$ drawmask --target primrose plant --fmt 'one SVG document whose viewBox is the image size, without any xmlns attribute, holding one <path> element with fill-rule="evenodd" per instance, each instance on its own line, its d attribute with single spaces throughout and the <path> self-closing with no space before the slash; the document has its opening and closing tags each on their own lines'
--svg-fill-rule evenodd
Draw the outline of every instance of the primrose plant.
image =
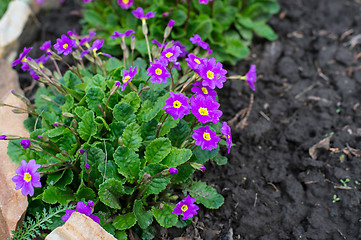
<svg viewBox="0 0 361 240">
<path fill-rule="evenodd" d="M 201 205 L 210 209 L 218 209 L 225 200 L 215 189 L 200 180 L 194 180 L 193 175 L 196 171 L 204 172 L 196 175 L 198 179 L 206 172 L 205 164 L 209 159 L 223 165 L 226 159 L 219 154 L 220 145 L 225 145 L 229 153 L 232 145 L 231 130 L 226 122 L 219 122 L 222 113 L 215 88 L 221 89 L 226 81 L 226 69 L 214 58 L 207 58 L 211 49 L 201 50 L 205 44 L 199 36 L 195 35 L 190 39 L 195 45 L 195 50 L 187 52 L 185 47 L 178 42 L 166 42 L 175 21 L 170 21 L 164 32 L 163 43 L 156 42 L 150 51 L 147 25 L 154 13 L 144 13 L 139 9 L 133 12 L 134 16 L 142 20 L 142 30 L 148 45 L 150 66 L 142 59 L 133 59 L 136 40 L 131 29 L 123 33 L 116 31 L 110 40 L 120 38 L 124 58 L 120 60 L 100 51 L 105 40 L 97 39 L 95 32 L 83 37 L 72 31 L 61 36 L 53 46 L 49 40 L 40 48 L 45 52 L 41 58 L 33 59 L 27 56 L 31 48 L 25 48 L 13 65 L 21 64 L 23 70 L 28 71 L 41 85 L 36 94 L 35 105 L 19 93 L 11 91 L 27 105 L 27 109 L 4 104 L 0 106 L 13 107 L 14 113 L 29 113 L 29 117 L 24 123 L 31 136 L 27 138 L 11 135 L 1 135 L 0 140 L 9 140 L 8 155 L 15 161 L 21 164 L 13 178 L 17 189 L 27 196 L 34 211 L 44 205 L 48 208 L 57 205 L 75 204 L 77 211 L 88 216 L 118 238 L 126 239 L 129 232 L 135 233 L 145 240 L 154 237 L 152 225 L 154 219 L 165 228 L 186 226 L 197 213 Z M 256 69 L 254 65 L 245 76 L 232 77 L 246 80 L 253 90 L 256 79 Z M 62 61 L 70 69 L 63 74 L 56 63 Z M 61 218 L 66 222 L 75 211 L 72 207 Z M 73 56 L 73 64 L 66 62 L 61 55 Z M 44 65 L 55 64 L 56 71 L 52 72 Z M 125 38 L 130 38 L 130 50 L 126 43 Z"/>
</svg>

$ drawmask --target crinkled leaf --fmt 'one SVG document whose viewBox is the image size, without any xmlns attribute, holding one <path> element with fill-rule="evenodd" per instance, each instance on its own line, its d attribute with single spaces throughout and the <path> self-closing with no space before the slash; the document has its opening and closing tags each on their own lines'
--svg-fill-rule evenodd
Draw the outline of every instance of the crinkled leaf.
<svg viewBox="0 0 361 240">
<path fill-rule="evenodd" d="M 115 179 L 120 181 L 124 183 L 123 180 L 124 179 L 118 172 L 118 167 L 114 161 L 110 161 L 108 160 L 106 164 L 105 161 L 102 162 L 98 165 L 98 169 L 104 179 L 104 172 L 105 174 L 105 180 L 110 179 Z"/>
<path fill-rule="evenodd" d="M 197 203 L 201 203 L 202 204 L 206 207 L 210 209 L 216 209 L 220 207 L 224 202 L 224 200 L 223 196 L 217 193 L 216 189 L 215 189 L 203 182 L 199 181 L 198 181 L 188 188 L 188 191 L 191 196 L 195 198 Z"/>
<path fill-rule="evenodd" d="M 175 207 L 175 206 L 167 204 L 164 204 L 158 209 L 154 207 L 152 207 L 152 211 L 153 215 L 159 224 L 163 227 L 168 228 L 172 227 L 176 225 L 178 221 L 178 216 L 172 213 L 172 212 Z"/>
<path fill-rule="evenodd" d="M 69 94 L 65 96 L 65 99 L 66 101 L 61 107 L 62 112 L 70 112 L 74 105 L 74 98 Z"/>
<path fill-rule="evenodd" d="M 141 129 L 139 125 L 135 123 L 131 123 L 133 124 L 128 125 L 124 130 L 122 139 L 125 146 L 126 146 L 134 151 L 137 151 L 141 145 L 142 141 L 141 134 Z"/>
<path fill-rule="evenodd" d="M 195 161 L 198 163 L 203 164 L 210 159 L 211 159 L 216 156 L 219 151 L 219 148 L 214 149 L 210 151 L 206 149 L 202 150 L 200 146 L 199 146 L 193 150 L 193 154 L 194 154 L 197 160 Z"/>
<path fill-rule="evenodd" d="M 170 168 L 171 167 L 176 167 L 186 162 L 190 159 L 192 155 L 192 151 L 189 149 L 181 149 L 173 148 L 167 156 L 162 162 L 162 164 Z"/>
<path fill-rule="evenodd" d="M 49 186 L 44 190 L 42 199 L 45 203 L 54 204 L 58 202 L 59 203 L 63 205 L 67 204 L 72 201 L 74 200 L 74 194 L 71 189 L 68 188 L 64 191 L 54 186 Z"/>
<path fill-rule="evenodd" d="M 66 186 L 72 183 L 74 174 L 73 175 L 73 171 L 70 169 L 66 169 L 64 172 L 63 176 L 59 179 L 55 185 L 57 187 L 61 190 L 66 190 Z"/>
<path fill-rule="evenodd" d="M 88 109 L 83 106 L 79 106 L 77 107 L 76 107 L 74 111 L 75 115 L 82 119 L 86 112 L 89 111 Z"/>
<path fill-rule="evenodd" d="M 125 230 L 130 228 L 135 225 L 137 221 L 136 217 L 134 213 L 129 213 L 125 215 L 121 215 L 114 219 L 113 224 L 114 227 L 118 230 Z"/>
<path fill-rule="evenodd" d="M 135 121 L 136 115 L 134 114 L 134 110 L 131 105 L 130 105 L 126 103 L 122 102 L 115 105 L 113 112 L 113 114 L 114 118 L 120 122 L 124 122 L 127 124 L 129 124 Z"/>
<path fill-rule="evenodd" d="M 166 187 L 170 182 L 170 175 L 164 175 L 160 174 L 155 177 L 154 177 L 149 181 L 151 182 L 143 187 L 147 190 L 145 190 L 143 196 L 147 196 L 151 194 L 157 194 L 164 190 Z M 141 177 L 145 173 L 147 173 L 153 176 L 161 172 L 165 169 L 167 169 L 165 167 L 159 164 L 151 164 L 147 166 L 146 166 L 141 173 Z"/>
<path fill-rule="evenodd" d="M 171 144 L 170 140 L 166 138 L 158 138 L 153 141 L 146 147 L 145 154 L 145 159 L 149 165 L 151 163 L 156 163 L 160 162 L 168 155 L 171 150 L 172 145 Z"/>
<path fill-rule="evenodd" d="M 128 181 L 132 182 L 137 179 L 139 173 L 140 161 L 138 154 L 126 147 L 118 147 L 115 152 L 113 156 L 115 161 L 118 166 L 118 172 L 127 178 Z"/>
<path fill-rule="evenodd" d="M 137 219 L 138 224 L 142 229 L 146 229 L 153 221 L 152 211 L 145 211 L 141 200 L 135 200 L 133 208 L 133 211 Z"/>
<path fill-rule="evenodd" d="M 151 101 L 147 100 L 143 102 L 142 102 L 140 110 L 138 115 L 137 116 L 138 121 L 143 122 L 147 122 L 151 120 L 155 117 L 165 104 L 166 99 L 169 98 L 169 93 L 161 97 L 154 103 L 153 105 Z"/>
<path fill-rule="evenodd" d="M 96 195 L 94 191 L 91 188 L 87 187 L 80 187 L 75 194 L 76 200 L 77 201 L 85 200 L 85 201 L 89 200 L 93 200 L 93 202 L 96 198 Z"/>
<path fill-rule="evenodd" d="M 137 111 L 140 106 L 140 99 L 137 93 L 135 92 L 131 92 L 129 93 L 125 96 L 123 98 L 121 102 L 127 103 L 128 104 L 132 107 L 135 112 L 137 112 Z"/>
<path fill-rule="evenodd" d="M 174 128 L 171 129 L 167 136 L 171 141 L 172 145 L 176 147 L 180 147 L 189 133 L 190 132 L 190 128 L 186 121 L 182 119 L 182 120 L 179 121 L 178 125 Z"/>
<path fill-rule="evenodd" d="M 78 132 L 80 137 L 84 140 L 87 141 L 93 136 L 97 133 L 97 129 L 93 126 L 95 126 L 95 122 L 94 113 L 93 111 L 88 111 L 83 115 L 82 120 L 79 124 Z"/>
<path fill-rule="evenodd" d="M 227 160 L 228 161 L 227 157 L 222 156 L 218 154 L 219 155 L 217 155 L 211 160 L 215 161 L 218 165 L 223 165 L 227 164 Z"/>
<path fill-rule="evenodd" d="M 163 124 L 161 129 L 159 133 L 159 136 L 163 136 L 169 133 L 169 132 L 172 128 L 176 127 L 179 121 L 179 119 L 173 119 L 173 117 L 168 117 Z"/>
<path fill-rule="evenodd" d="M 141 136 L 144 142 L 149 142 L 155 139 L 156 131 L 158 122 L 156 119 L 152 119 L 151 121 L 144 123 L 141 126 Z"/>
<path fill-rule="evenodd" d="M 101 88 L 97 87 L 92 87 L 88 89 L 86 93 L 86 101 L 89 107 L 89 109 L 93 110 L 96 114 L 98 116 L 102 116 L 103 113 L 101 112 L 99 108 L 99 103 L 102 107 L 104 111 L 104 107 L 103 100 L 105 98 L 105 94 L 103 90 Z"/>
<path fill-rule="evenodd" d="M 119 181 L 115 179 L 107 179 L 106 181 L 99 186 L 99 197 L 102 202 L 106 205 L 112 208 L 117 209 L 121 209 L 120 201 L 121 196 L 125 194 L 124 189 L 122 182 Z"/>
<path fill-rule="evenodd" d="M 113 121 L 109 126 L 111 130 L 111 137 L 112 137 L 116 140 L 120 137 L 121 137 L 126 126 L 127 125 L 123 122 L 119 122 Z"/>
</svg>

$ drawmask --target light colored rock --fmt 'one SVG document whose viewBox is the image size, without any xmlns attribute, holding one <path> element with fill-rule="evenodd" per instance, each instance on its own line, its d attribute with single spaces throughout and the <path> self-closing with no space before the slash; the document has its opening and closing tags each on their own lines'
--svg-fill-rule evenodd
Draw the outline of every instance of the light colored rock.
<svg viewBox="0 0 361 240">
<path fill-rule="evenodd" d="M 29 5 L 25 1 L 15 0 L 16 1 L 11 1 L 6 12 L 3 16 L 0 21 L 0 58 L 6 58 L 10 63 L 14 60 L 17 51 L 19 47 L 19 38 L 23 32 L 25 26 L 32 13 Z"/>
<path fill-rule="evenodd" d="M 96 239 L 97 240 L 116 240 L 112 235 L 107 232 L 99 225 L 86 215 L 76 212 L 75 211 L 63 226 L 57 228 L 46 237 L 45 240 L 92 240 Z"/>
<path fill-rule="evenodd" d="M 18 165 L 11 160 L 7 155 L 7 141 L 0 141 L 0 181 L 1 185 L 0 192 L 0 239 L 7 239 L 10 235 L 12 230 L 15 230 L 19 221 L 23 219 L 26 210 L 28 205 L 27 197 L 23 196 L 20 191 L 15 191 L 15 184 L 12 180 L 12 177 L 16 175 L 15 171 Z M 0 134 L 17 135 L 26 137 L 30 135 L 23 125 L 23 121 L 28 118 L 27 114 L 14 114 L 9 107 L 0 107 Z M 20 100 L 10 93 L 3 102 L 9 104 L 20 107 L 26 108 L 26 105 Z"/>
<path fill-rule="evenodd" d="M 11 66 L 11 64 L 6 61 L 5 60 L 0 58 L 0 102 L 5 99 L 12 89 L 19 91 L 20 89 L 18 78 L 18 76 L 16 72 Z"/>
</svg>

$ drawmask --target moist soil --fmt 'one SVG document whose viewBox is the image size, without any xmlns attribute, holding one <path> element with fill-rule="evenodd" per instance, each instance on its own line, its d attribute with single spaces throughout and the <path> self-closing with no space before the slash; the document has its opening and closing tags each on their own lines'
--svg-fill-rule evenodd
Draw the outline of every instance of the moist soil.
<svg viewBox="0 0 361 240">
<path fill-rule="evenodd" d="M 193 221 L 186 229 L 171 228 L 167 230 L 158 227 L 156 239 L 208 239 L 228 240 L 233 239 L 261 239 L 265 240 L 282 239 L 361 239 L 361 209 L 360 205 L 361 195 L 361 66 L 359 58 L 361 57 L 361 4 L 359 0 L 280 0 L 281 11 L 271 19 L 270 24 L 279 36 L 278 40 L 272 43 L 256 37 L 252 46 L 250 57 L 243 60 L 235 67 L 228 67 L 229 75 L 242 75 L 247 72 L 250 64 L 256 64 L 258 76 L 255 92 L 252 92 L 245 82 L 237 81 L 227 81 L 219 95 L 224 121 L 228 121 L 232 127 L 232 137 L 234 145 L 229 156 L 226 149 L 221 149 L 223 154 L 229 158 L 228 164 L 220 166 L 213 162 L 206 165 L 208 170 L 195 176 L 216 188 L 225 198 L 224 205 L 219 209 L 211 210 L 201 207 Z M 38 15 L 42 24 L 41 39 L 34 48 L 38 48 L 45 40 L 52 39 L 54 44 L 56 38 L 70 29 L 79 29 L 78 16 L 69 14 L 72 10 L 63 8 L 56 13 Z M 24 75 L 20 75 L 21 86 L 26 87 L 29 83 Z M 313 148 L 311 157 L 310 148 L 327 137 L 327 140 Z M 69 0 L 66 7 L 78 8 Z"/>
</svg>

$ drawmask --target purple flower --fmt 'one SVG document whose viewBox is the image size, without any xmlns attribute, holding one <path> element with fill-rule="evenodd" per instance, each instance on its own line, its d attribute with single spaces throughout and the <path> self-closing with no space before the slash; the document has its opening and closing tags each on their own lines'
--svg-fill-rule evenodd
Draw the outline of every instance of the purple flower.
<svg viewBox="0 0 361 240">
<path fill-rule="evenodd" d="M 41 5 L 45 4 L 45 1 L 43 0 L 36 0 L 37 5 L 38 4 L 42 4 Z"/>
<path fill-rule="evenodd" d="M 33 59 L 29 57 L 27 57 L 24 59 L 25 60 L 20 63 L 22 64 L 21 68 L 24 72 L 30 69 L 30 67 L 27 62 L 30 61 L 34 60 Z"/>
<path fill-rule="evenodd" d="M 80 45 L 84 45 L 85 43 L 89 43 L 91 41 L 92 37 L 96 35 L 96 32 L 90 32 L 88 36 L 82 38 L 79 43 Z"/>
<path fill-rule="evenodd" d="M 218 62 L 216 62 L 215 58 L 210 58 L 212 59 L 204 60 L 204 61 L 202 65 L 200 65 L 199 70 L 199 75 L 201 76 L 203 80 L 202 84 L 203 86 L 207 86 L 214 90 L 215 87 L 222 88 L 223 84 L 226 80 L 226 76 L 224 75 L 228 72 L 222 68 L 222 64 Z"/>
<path fill-rule="evenodd" d="M 87 163 L 86 162 L 84 166 L 87 171 L 90 167 L 91 166 Z"/>
<path fill-rule="evenodd" d="M 223 122 L 222 126 L 223 127 L 219 130 L 225 135 L 226 139 L 227 146 L 228 152 L 229 155 L 230 151 L 232 145 L 231 130 L 227 123 L 225 122 Z"/>
<path fill-rule="evenodd" d="M 30 51 L 32 48 L 33 47 L 27 48 L 25 46 L 23 52 L 19 54 L 19 58 L 15 60 L 12 64 L 13 67 L 17 65 L 22 62 L 26 61 L 26 56 Z"/>
<path fill-rule="evenodd" d="M 79 152 L 82 156 L 85 152 L 85 150 L 84 149 L 80 149 Z"/>
<path fill-rule="evenodd" d="M 136 66 L 133 70 L 132 67 L 132 65 L 129 70 L 130 71 L 124 70 L 123 71 L 123 84 L 121 86 L 121 91 L 124 91 L 128 83 L 131 82 L 137 72 L 137 68 Z"/>
<path fill-rule="evenodd" d="M 100 54 L 109 58 L 116 58 L 106 53 L 101 52 Z"/>
<path fill-rule="evenodd" d="M 39 140 L 40 139 L 43 138 L 43 135 L 38 135 Z"/>
<path fill-rule="evenodd" d="M 156 40 L 155 39 L 150 41 L 152 42 L 150 43 L 154 43 L 155 44 L 160 48 L 164 47 L 166 44 L 166 42 L 162 47 L 162 44 Z"/>
<path fill-rule="evenodd" d="M 4 135 L 0 135 L 0 140 L 6 140 L 6 137 L 8 136 Z"/>
<path fill-rule="evenodd" d="M 46 51 L 48 55 L 48 52 L 51 48 L 51 41 L 49 40 L 50 41 L 45 41 L 41 47 L 40 46 L 40 50 Z"/>
<path fill-rule="evenodd" d="M 178 173 L 178 169 L 174 167 L 172 167 L 169 169 L 169 173 L 173 175 Z"/>
<path fill-rule="evenodd" d="M 118 4 L 120 5 L 122 9 L 128 9 L 132 6 L 134 1 L 132 0 L 118 0 Z"/>
<path fill-rule="evenodd" d="M 40 173 L 37 173 L 36 170 L 42 166 L 38 164 L 37 165 L 35 160 L 31 159 L 28 164 L 25 160 L 21 160 L 21 166 L 20 166 L 16 169 L 16 173 L 17 175 L 12 178 L 12 181 L 16 183 L 15 191 L 16 190 L 22 189 L 21 191 L 24 196 L 28 195 L 33 196 L 34 192 L 34 187 L 41 187 L 40 177 Z"/>
<path fill-rule="evenodd" d="M 56 49 L 58 54 L 62 54 L 67 55 L 72 52 L 73 48 L 75 45 L 76 40 L 75 39 L 71 39 L 64 34 L 61 36 L 62 37 L 57 39 L 57 43 L 55 44 L 54 45 L 54 49 Z"/>
<path fill-rule="evenodd" d="M 83 202 L 79 201 L 77 204 L 76 208 L 78 212 L 84 214 L 89 217 L 100 225 L 99 221 L 99 217 L 93 214 L 91 214 L 91 207 L 95 206 L 93 201 L 88 201 L 87 205 Z M 67 221 L 75 210 L 67 209 L 66 212 L 66 214 L 62 216 L 62 220 L 65 222 Z"/>
<path fill-rule="evenodd" d="M 135 31 L 131 29 L 128 30 L 123 33 L 116 31 L 114 31 L 114 34 L 110 36 L 113 40 L 119 37 L 128 37 L 135 33 Z"/>
<path fill-rule="evenodd" d="M 92 1 L 93 0 L 83 0 L 83 3 L 87 4 L 88 3 Z"/>
<path fill-rule="evenodd" d="M 132 13 L 136 18 L 141 19 L 146 19 L 153 18 L 155 16 L 156 12 L 149 12 L 145 14 L 144 15 L 144 10 L 140 7 L 136 8 L 138 9 L 132 11 Z"/>
<path fill-rule="evenodd" d="M 217 136 L 216 132 L 210 129 L 208 125 L 205 126 L 197 128 L 199 129 L 194 130 L 194 132 L 192 135 L 192 136 L 195 141 L 195 145 L 200 146 L 202 150 L 206 149 L 210 151 L 213 149 L 217 148 L 217 143 L 221 140 L 219 136 Z"/>
<path fill-rule="evenodd" d="M 75 29 L 71 30 L 70 29 L 67 33 L 70 37 L 75 36 L 73 37 L 78 37 L 78 35 Z"/>
<path fill-rule="evenodd" d="M 174 45 L 172 46 L 177 46 L 179 47 L 181 52 L 179 56 L 180 57 L 184 57 L 186 56 L 188 52 L 186 50 L 186 46 L 181 44 L 179 41 L 174 41 L 173 43 Z"/>
<path fill-rule="evenodd" d="M 199 169 L 202 171 L 206 170 L 206 168 L 207 167 L 203 166 Z"/>
<path fill-rule="evenodd" d="M 194 34 L 193 37 L 190 38 L 190 40 L 192 43 L 193 44 L 197 44 L 202 48 L 206 50 L 209 50 L 210 49 L 208 44 L 206 42 L 202 41 L 201 37 L 197 34 Z"/>
<path fill-rule="evenodd" d="M 151 63 L 151 65 L 147 70 L 147 76 L 151 76 L 150 81 L 153 83 L 165 83 L 167 82 L 167 78 L 171 76 L 171 75 L 167 70 L 166 68 L 167 62 L 162 59 L 158 59 L 153 63 Z"/>
<path fill-rule="evenodd" d="M 249 72 L 246 75 L 246 80 L 249 85 L 254 92 L 255 90 L 254 82 L 255 84 L 257 79 L 256 70 L 256 65 L 251 65 Z"/>
<path fill-rule="evenodd" d="M 204 123 L 211 122 L 215 123 L 219 122 L 219 118 L 222 114 L 222 112 L 218 109 L 220 105 L 218 102 L 213 101 L 212 97 L 210 96 L 205 97 L 201 95 L 194 97 L 193 95 L 190 99 L 191 105 L 191 113 L 195 116 L 196 116 L 199 122 Z"/>
<path fill-rule="evenodd" d="M 174 25 L 175 22 L 172 18 L 168 23 L 167 27 L 168 26 L 170 28 L 172 28 Z"/>
<path fill-rule="evenodd" d="M 30 74 L 34 80 L 38 80 L 40 78 L 35 72 L 32 68 L 30 71 Z"/>
<path fill-rule="evenodd" d="M 162 52 L 161 57 L 162 58 L 167 60 L 167 62 L 176 62 L 178 57 L 179 56 L 181 52 L 179 47 L 177 46 L 172 46 L 172 47 L 164 49 Z"/>
<path fill-rule="evenodd" d="M 211 0 L 199 0 L 199 3 L 202 4 L 208 4 L 209 1 L 213 1 Z"/>
<path fill-rule="evenodd" d="M 187 61 L 187 65 L 193 70 L 195 71 L 199 69 L 199 67 L 203 64 L 204 60 L 206 60 L 205 61 L 208 59 L 202 59 L 196 56 L 192 53 L 188 55 L 188 58 L 184 59 Z"/>
<path fill-rule="evenodd" d="M 36 59 L 35 58 L 35 62 L 39 65 L 40 68 L 44 68 L 44 64 L 48 61 L 49 57 L 48 55 L 42 55 L 40 58 Z"/>
<path fill-rule="evenodd" d="M 103 40 L 98 39 L 94 41 L 92 45 L 93 46 L 89 48 L 89 49 L 82 52 L 81 57 L 82 57 L 87 54 L 91 51 L 95 54 L 93 55 L 96 55 L 96 51 L 100 49 L 102 46 L 104 42 L 104 38 Z"/>
<path fill-rule="evenodd" d="M 186 115 L 190 113 L 191 108 L 188 102 L 188 98 L 182 93 L 178 93 L 170 92 L 170 96 L 171 97 L 166 100 L 166 104 L 163 108 L 163 110 L 164 108 L 166 113 L 170 114 L 175 120 L 177 119 L 181 119 Z"/>
<path fill-rule="evenodd" d="M 216 101 L 216 97 L 217 95 L 216 91 L 208 87 L 203 86 L 200 82 L 195 82 L 194 84 L 193 82 L 194 87 L 191 88 L 191 92 L 196 93 L 194 94 L 200 95 L 205 97 L 209 96 L 212 97 L 213 101 Z"/>
<path fill-rule="evenodd" d="M 177 204 L 172 213 L 178 215 L 184 214 L 183 215 L 182 219 L 185 220 L 192 217 L 197 214 L 197 210 L 200 208 L 195 204 L 194 205 L 195 199 L 196 198 L 190 197 L 188 194 L 188 196 Z"/>
<path fill-rule="evenodd" d="M 31 144 L 31 141 L 27 139 L 23 139 L 25 140 L 21 140 L 21 146 L 25 149 L 29 148 Z"/>
</svg>

